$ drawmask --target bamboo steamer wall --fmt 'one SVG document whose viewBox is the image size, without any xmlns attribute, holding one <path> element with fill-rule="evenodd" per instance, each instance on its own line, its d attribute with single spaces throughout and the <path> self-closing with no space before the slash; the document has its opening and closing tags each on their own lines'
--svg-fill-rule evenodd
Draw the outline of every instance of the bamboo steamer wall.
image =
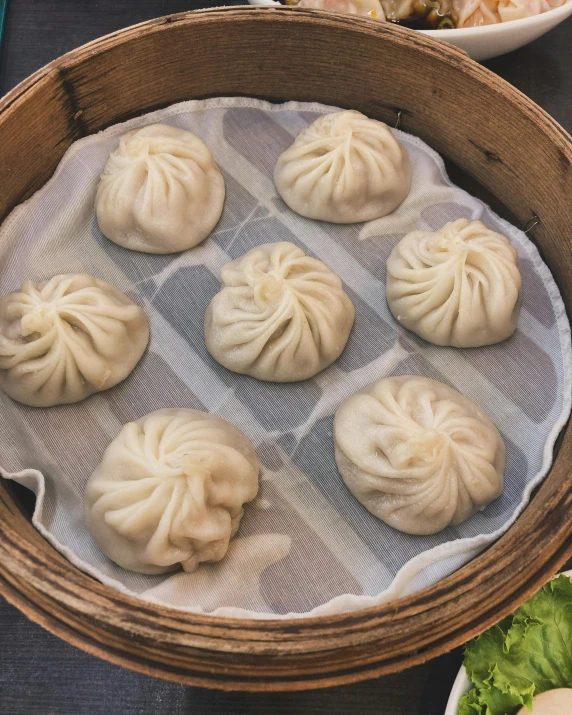
<svg viewBox="0 0 572 715">
<path fill-rule="evenodd" d="M 311 100 L 355 109 L 394 125 L 398 108 L 402 110 L 402 128 L 420 137 L 481 182 L 524 224 L 535 213 L 541 220 L 533 234 L 562 291 L 569 314 L 572 310 L 572 140 L 561 127 L 522 94 L 457 50 L 401 28 L 357 18 L 281 8 L 240 8 L 201 11 L 159 19 L 102 38 L 53 62 L 13 90 L 0 103 L 0 219 L 44 184 L 72 141 L 131 116 L 182 100 L 219 95 L 251 95 L 273 100 Z M 145 673 L 186 683 L 226 689 L 273 690 L 321 687 L 364 679 L 412 666 L 456 646 L 495 622 L 528 597 L 572 555 L 572 429 L 567 428 L 552 470 L 524 513 L 502 538 L 472 562 L 431 588 L 382 606 L 348 614 L 302 620 L 253 621 L 224 619 L 185 613 L 146 603 L 112 590 L 79 571 L 37 534 L 5 485 L 0 482 L 0 593 L 42 626 L 92 654 Z"/>
</svg>

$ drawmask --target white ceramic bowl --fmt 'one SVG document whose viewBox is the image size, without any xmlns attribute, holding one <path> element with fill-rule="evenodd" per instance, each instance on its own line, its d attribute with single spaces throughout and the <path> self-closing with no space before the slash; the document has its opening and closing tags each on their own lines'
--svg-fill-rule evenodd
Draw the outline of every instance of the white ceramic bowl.
<svg viewBox="0 0 572 715">
<path fill-rule="evenodd" d="M 463 50 L 474 60 L 484 60 L 510 52 L 527 44 L 541 36 L 570 16 L 572 12 L 572 0 L 568 0 L 565 4 L 560 7 L 532 17 L 486 26 L 456 29 L 440 30 L 423 30 L 419 31 L 436 39 L 445 41 Z M 281 4 L 276 0 L 248 0 L 253 5 L 276 5 Z"/>
<path fill-rule="evenodd" d="M 461 698 L 471 688 L 471 682 L 463 665 L 461 666 L 453 685 L 447 704 L 444 715 L 458 715 L 458 706 Z M 572 579 L 572 570 L 562 573 Z"/>
<path fill-rule="evenodd" d="M 464 666 L 461 666 L 453 685 L 447 704 L 444 715 L 458 715 L 458 708 L 461 697 L 467 692 L 468 692 L 471 686 L 471 682 L 467 674 Z"/>
</svg>

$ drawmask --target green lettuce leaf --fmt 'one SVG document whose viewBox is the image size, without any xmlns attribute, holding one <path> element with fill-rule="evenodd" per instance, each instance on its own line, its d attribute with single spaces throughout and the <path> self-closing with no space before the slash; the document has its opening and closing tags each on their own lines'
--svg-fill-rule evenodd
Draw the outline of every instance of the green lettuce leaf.
<svg viewBox="0 0 572 715">
<path fill-rule="evenodd" d="M 464 663 L 473 687 L 460 701 L 459 715 L 514 715 L 523 705 L 531 710 L 533 697 L 537 694 L 555 688 L 572 687 L 572 580 L 562 575 L 547 584 L 526 603 L 505 619 L 468 643 L 465 649 Z"/>
<path fill-rule="evenodd" d="M 488 715 L 502 713 L 513 712 L 522 706 L 522 704 L 515 705 L 515 697 L 504 694 L 496 689 L 480 689 L 474 688 L 461 698 L 459 705 L 459 715 Z"/>
</svg>

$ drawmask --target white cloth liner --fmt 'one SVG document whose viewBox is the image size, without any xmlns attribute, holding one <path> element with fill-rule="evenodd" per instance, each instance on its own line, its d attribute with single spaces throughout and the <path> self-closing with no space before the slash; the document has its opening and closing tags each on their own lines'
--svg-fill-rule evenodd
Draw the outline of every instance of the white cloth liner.
<svg viewBox="0 0 572 715">
<path fill-rule="evenodd" d="M 416 137 L 395 130 L 411 154 L 414 176 L 411 194 L 393 215 L 365 224 L 340 227 L 295 216 L 277 196 L 271 179 L 274 162 L 302 127 L 335 108 L 306 103 L 271 104 L 254 99 L 224 98 L 181 103 L 115 126 L 72 144 L 51 180 L 29 200 L 14 210 L 0 229 L 0 293 L 14 290 L 26 279 L 43 280 L 57 273 L 82 271 L 110 281 L 143 305 L 151 321 L 151 347 L 133 373 L 123 384 L 75 405 L 40 410 L 19 405 L 0 392 L 0 474 L 33 490 L 37 496 L 33 522 L 42 535 L 78 567 L 119 591 L 180 609 L 231 617 L 276 618 L 325 615 L 367 607 L 417 591 L 455 571 L 503 533 L 520 513 L 551 464 L 553 445 L 571 410 L 571 360 L 570 327 L 557 286 L 530 239 L 450 182 L 440 157 Z M 82 489 L 108 443 L 125 423 L 155 409 L 174 406 L 208 409 L 237 424 L 252 440 L 263 463 L 260 495 L 247 509 L 240 530 L 224 561 L 202 567 L 194 574 L 145 576 L 121 570 L 100 553 L 86 530 L 82 514 Z M 384 375 L 409 373 L 426 374 L 451 384 L 479 404 L 496 423 L 507 444 L 508 461 L 504 496 L 462 525 L 428 538 L 398 533 L 369 514 L 345 488 L 335 468 L 331 430 L 332 415 L 342 398 Z M 356 326 L 339 361 L 310 381 L 293 385 L 270 385 L 227 372 L 206 354 L 201 326 L 204 310 L 218 286 L 221 265 L 257 244 L 288 239 L 325 261 L 343 280 L 356 306 Z M 518 251 L 523 279 L 523 303 L 516 335 L 499 345 L 469 351 L 431 346 L 396 325 L 385 303 L 385 261 L 394 244 L 410 230 L 434 229 L 457 217 L 478 218 L 508 236 Z M 92 210 L 98 177 L 121 132 L 159 121 L 194 131 L 210 147 L 225 177 L 227 193 L 224 215 L 212 236 L 193 250 L 169 256 L 147 256 L 117 247 L 101 235 Z"/>
</svg>

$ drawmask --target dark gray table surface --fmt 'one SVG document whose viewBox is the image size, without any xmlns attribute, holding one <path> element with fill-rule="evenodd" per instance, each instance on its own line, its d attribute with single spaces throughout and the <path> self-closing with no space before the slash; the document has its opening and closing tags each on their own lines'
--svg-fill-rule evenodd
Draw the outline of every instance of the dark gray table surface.
<svg viewBox="0 0 572 715">
<path fill-rule="evenodd" d="M 238 715 L 242 713 L 256 715 L 342 715 L 442 715 L 451 686 L 461 661 L 460 650 L 403 673 L 360 684 L 304 693 L 282 694 L 228 694 L 169 683 L 137 674 L 99 660 L 70 646 L 28 620 L 0 598 L 0 715 L 143 715 L 149 713 L 160 715 Z M 25 0 L 11 0 L 7 22 L 6 41 L 0 68 L 0 96 L 42 65 L 92 39 L 129 25 L 162 15 L 218 4 L 208 0 Z M 572 128 L 572 24 L 569 20 L 541 39 L 514 53 L 486 62 L 486 66 L 516 86 L 556 118 L 569 132 Z M 495 122 L 495 116 L 483 116 L 483 122 Z M 227 0 L 226 4 L 242 4 Z"/>
</svg>

